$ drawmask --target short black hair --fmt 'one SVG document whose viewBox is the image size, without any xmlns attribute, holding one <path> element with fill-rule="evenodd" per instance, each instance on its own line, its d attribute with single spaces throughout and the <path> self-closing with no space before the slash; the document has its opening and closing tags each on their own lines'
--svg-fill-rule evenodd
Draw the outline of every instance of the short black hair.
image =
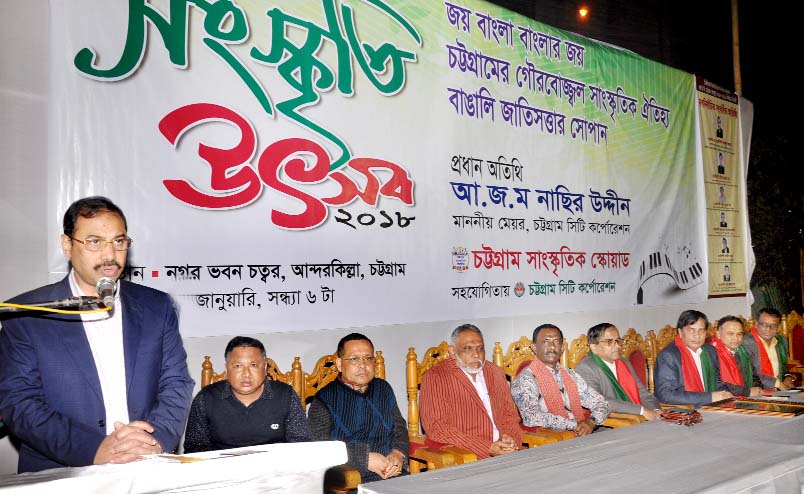
<svg viewBox="0 0 804 494">
<path fill-rule="evenodd" d="M 695 323 L 697 320 L 702 319 L 704 320 L 707 327 L 709 326 L 709 322 L 707 316 L 703 313 L 699 311 L 695 310 L 685 310 L 679 316 L 676 328 L 680 329 L 684 327 Z"/>
<path fill-rule="evenodd" d="M 781 319 L 781 314 L 777 309 L 769 307 L 765 307 L 759 311 L 758 317 L 764 314 L 775 317 Z"/>
<path fill-rule="evenodd" d="M 554 329 L 558 331 L 563 342 L 564 337 L 563 336 L 563 332 L 556 326 L 552 324 L 548 323 L 547 324 L 543 324 L 537 327 L 533 330 L 532 341 L 534 344 L 538 336 L 541 331 L 545 329 Z"/>
<path fill-rule="evenodd" d="M 728 322 L 737 322 L 741 324 L 741 327 L 743 323 L 738 317 L 731 315 L 726 315 L 721 318 L 718 322 L 717 326 L 717 330 L 720 330 L 723 325 Z"/>
<path fill-rule="evenodd" d="M 251 347 L 256 348 L 260 351 L 263 358 L 266 358 L 266 353 L 264 345 L 258 340 L 254 338 L 243 336 L 236 336 L 230 340 L 225 349 L 225 360 L 228 360 L 228 357 L 235 348 L 247 348 Z"/>
<path fill-rule="evenodd" d="M 589 344 L 598 344 L 601 335 L 610 327 L 615 327 L 615 325 L 608 323 L 600 323 L 590 328 L 587 333 L 588 341 Z"/>
<path fill-rule="evenodd" d="M 345 344 L 350 341 L 366 341 L 372 346 L 372 351 L 374 350 L 374 346 L 371 340 L 366 336 L 362 334 L 358 333 L 350 333 L 339 340 L 337 348 L 337 357 L 343 357 Z"/>
<path fill-rule="evenodd" d="M 482 338 L 482 332 L 476 325 L 469 323 L 465 323 L 458 326 L 451 332 L 450 339 L 451 344 L 455 345 L 460 334 L 464 332 L 473 332 L 480 335 Z"/>
<path fill-rule="evenodd" d="M 98 213 L 109 212 L 119 215 L 127 230 L 127 221 L 122 210 L 109 199 L 102 196 L 92 196 L 80 199 L 71 204 L 64 215 L 63 222 L 63 232 L 67 237 L 72 237 L 78 217 L 89 218 L 94 218 Z"/>
</svg>

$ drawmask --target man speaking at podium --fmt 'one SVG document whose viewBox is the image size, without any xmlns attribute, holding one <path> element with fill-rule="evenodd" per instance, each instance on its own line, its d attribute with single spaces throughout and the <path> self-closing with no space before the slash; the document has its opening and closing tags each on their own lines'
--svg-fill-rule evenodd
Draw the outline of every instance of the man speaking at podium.
<svg viewBox="0 0 804 494">
<path fill-rule="evenodd" d="M 131 240 L 127 235 L 126 219 L 121 209 L 105 197 L 88 197 L 74 202 L 64 215 L 61 243 L 63 252 L 72 266 L 70 273 L 61 281 L 18 296 L 10 302 L 22 304 L 65 299 L 77 296 L 100 297 L 112 311 L 81 315 L 22 312 L 3 318 L 0 333 L 0 414 L 10 430 L 21 442 L 18 473 L 58 467 L 131 462 L 143 455 L 175 450 L 188 414 L 193 382 L 187 371 L 186 355 L 178 329 L 176 310 L 168 294 L 119 279 L 124 269 Z"/>
</svg>

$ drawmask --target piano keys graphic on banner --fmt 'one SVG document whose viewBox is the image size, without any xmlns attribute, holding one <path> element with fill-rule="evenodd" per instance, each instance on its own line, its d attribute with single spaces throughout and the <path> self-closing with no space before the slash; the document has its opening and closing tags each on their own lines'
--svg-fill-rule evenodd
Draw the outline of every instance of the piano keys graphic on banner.
<svg viewBox="0 0 804 494">
<path fill-rule="evenodd" d="M 672 279 L 677 289 L 685 290 L 702 283 L 703 270 L 700 263 L 688 248 L 685 247 L 678 251 L 675 260 L 671 260 L 668 249 L 664 248 L 665 252 L 655 252 L 650 254 L 640 263 L 637 297 L 637 305 L 643 304 L 644 300 L 646 282 L 652 278 L 663 275 L 668 276 Z M 674 266 L 683 266 L 680 270 Z"/>
</svg>

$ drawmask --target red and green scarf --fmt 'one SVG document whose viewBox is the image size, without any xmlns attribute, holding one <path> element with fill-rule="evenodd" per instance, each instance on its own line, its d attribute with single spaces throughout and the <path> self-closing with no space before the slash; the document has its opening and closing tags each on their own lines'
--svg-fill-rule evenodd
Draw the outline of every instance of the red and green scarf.
<svg viewBox="0 0 804 494">
<path fill-rule="evenodd" d="M 541 361 L 537 358 L 534 358 L 529 366 L 529 368 L 533 374 L 550 413 L 556 415 L 569 419 L 569 416 L 565 407 L 562 393 L 550 369 Z M 586 413 L 582 406 L 578 390 L 577 385 L 565 368 L 560 367 L 560 371 L 566 392 L 568 396 L 570 405 L 570 409 L 576 421 L 580 422 L 586 417 Z"/>
<path fill-rule="evenodd" d="M 676 335 L 674 343 L 679 350 L 681 357 L 682 372 L 685 390 L 689 392 L 712 392 L 716 391 L 716 373 L 712 362 L 707 351 L 703 347 L 700 355 L 702 367 L 704 382 L 702 383 L 696 364 L 691 354 L 691 350 L 684 344 L 679 335 Z"/>
<path fill-rule="evenodd" d="M 763 341 L 759 335 L 755 327 L 752 327 L 751 333 L 757 345 L 760 358 L 760 374 L 768 376 L 774 376 L 772 364 L 769 357 Z M 787 370 L 787 353 L 784 345 L 784 341 L 782 336 L 778 334 L 774 337 L 777 339 L 776 348 L 779 364 L 779 375 L 774 377 L 782 381 Z"/>
<path fill-rule="evenodd" d="M 603 371 L 613 387 L 616 399 L 641 405 L 638 387 L 636 381 L 625 363 L 618 359 L 615 363 L 617 373 L 616 377 L 607 364 L 597 355 L 590 351 L 588 355 Z"/>
<path fill-rule="evenodd" d="M 712 346 L 716 348 L 720 364 L 721 379 L 725 382 L 735 384 L 741 386 L 745 386 L 742 370 L 731 351 L 718 337 L 714 337 L 711 341 Z"/>
</svg>

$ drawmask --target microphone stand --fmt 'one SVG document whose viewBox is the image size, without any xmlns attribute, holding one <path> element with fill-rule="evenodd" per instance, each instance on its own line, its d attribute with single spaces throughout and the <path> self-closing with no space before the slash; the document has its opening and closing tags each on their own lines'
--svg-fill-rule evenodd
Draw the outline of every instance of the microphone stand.
<svg viewBox="0 0 804 494">
<path fill-rule="evenodd" d="M 37 307 L 59 309 L 80 309 L 91 305 L 100 303 L 100 299 L 98 297 L 88 296 L 82 296 L 78 297 L 72 297 L 60 300 L 34 303 L 19 304 L 33 307 Z M 13 312 L 22 312 L 35 311 L 32 309 L 4 306 L 0 306 L 0 313 Z"/>
</svg>

